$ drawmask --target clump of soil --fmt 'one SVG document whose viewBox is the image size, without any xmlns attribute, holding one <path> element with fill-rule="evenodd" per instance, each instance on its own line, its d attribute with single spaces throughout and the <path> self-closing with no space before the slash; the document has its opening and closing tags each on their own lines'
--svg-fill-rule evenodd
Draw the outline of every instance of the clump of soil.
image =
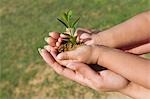
<svg viewBox="0 0 150 99">
<path fill-rule="evenodd" d="M 65 43 L 60 45 L 59 49 L 58 47 L 58 52 L 61 53 L 61 52 L 70 51 L 75 49 L 85 44 L 81 43 L 78 43 L 73 45 L 71 42 L 67 42 Z"/>
<path fill-rule="evenodd" d="M 75 49 L 83 45 L 86 45 L 83 43 L 78 43 L 73 45 L 71 42 L 65 42 L 63 45 L 62 43 L 58 49 L 58 52 L 61 53 L 61 52 L 70 51 Z M 107 70 L 107 68 L 105 68 L 102 66 L 100 66 L 96 64 L 86 64 L 90 66 L 90 68 L 97 72 L 98 71 Z"/>
</svg>

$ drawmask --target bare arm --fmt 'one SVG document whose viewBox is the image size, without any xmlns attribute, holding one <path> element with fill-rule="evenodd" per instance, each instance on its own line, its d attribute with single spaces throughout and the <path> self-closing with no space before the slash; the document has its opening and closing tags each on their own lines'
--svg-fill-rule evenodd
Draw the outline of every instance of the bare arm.
<svg viewBox="0 0 150 99">
<path fill-rule="evenodd" d="M 127 84 L 129 85 L 125 88 L 119 91 L 121 93 L 131 97 L 135 99 L 149 99 L 150 97 L 150 90 L 143 87 L 139 85 L 132 82 L 129 84 Z"/>
<path fill-rule="evenodd" d="M 97 62 L 98 64 L 103 66 L 123 76 L 129 80 L 141 85 L 147 88 L 150 88 L 150 77 L 148 75 L 150 72 L 150 60 L 142 58 L 138 56 L 127 53 L 120 50 L 106 47 L 101 46 L 103 47 L 99 47 L 99 56 Z"/>
<path fill-rule="evenodd" d="M 124 22 L 109 29 L 92 36 L 92 37 L 94 44 L 104 45 L 106 46 L 118 48 L 126 47 L 130 46 L 129 47 L 133 45 L 143 44 L 149 42 L 150 38 L 150 11 L 146 12 L 145 12 L 134 17 Z"/>
<path fill-rule="evenodd" d="M 77 61 L 82 62 L 89 64 L 98 64 L 109 69 L 110 70 L 121 75 L 126 78 L 130 81 L 138 84 L 143 86 L 147 88 L 150 88 L 150 77 L 148 77 L 148 75 L 150 72 L 150 60 L 128 53 L 121 50 L 108 47 L 104 46 L 84 46 L 80 47 L 75 50 L 61 53 L 57 55 L 57 59 L 60 60 L 61 60 L 61 64 L 65 66 L 69 63 L 73 61 Z"/>
</svg>

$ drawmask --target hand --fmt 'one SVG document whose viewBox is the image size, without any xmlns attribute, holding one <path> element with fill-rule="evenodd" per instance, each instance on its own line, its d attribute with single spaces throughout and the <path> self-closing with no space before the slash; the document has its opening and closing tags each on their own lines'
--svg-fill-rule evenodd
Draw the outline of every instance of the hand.
<svg viewBox="0 0 150 99">
<path fill-rule="evenodd" d="M 100 31 L 91 30 L 79 28 L 77 30 L 77 36 L 78 34 L 77 38 L 78 42 L 83 42 L 87 45 L 91 45 L 94 44 L 93 35 L 98 33 Z M 52 51 L 57 52 L 57 48 L 59 47 L 62 42 L 62 39 L 67 37 L 65 36 L 64 35 L 57 32 L 52 32 L 48 35 L 50 35 L 50 37 L 45 38 L 45 40 L 49 45 L 50 46 L 45 46 L 49 49 L 51 48 Z M 149 43 L 135 47 L 125 48 L 121 48 L 125 51 L 133 54 L 140 54 L 138 55 L 144 54 L 150 52 L 149 47 L 150 49 L 150 43 Z M 124 50 L 124 49 L 128 49 L 129 50 Z"/>
<path fill-rule="evenodd" d="M 39 52 L 40 54 L 48 65 L 52 67 L 57 73 L 66 77 L 81 84 L 85 86 L 87 86 L 94 89 L 98 91 L 118 91 L 126 87 L 128 84 L 129 83 L 128 80 L 127 80 L 121 76 L 109 70 L 107 70 L 96 72 L 89 67 L 88 65 L 81 63 L 71 63 L 66 66 L 68 67 L 61 66 L 55 59 L 52 55 L 52 54 L 48 52 L 48 51 L 44 49 L 40 49 Z"/>
<path fill-rule="evenodd" d="M 57 61 L 58 59 L 60 63 L 65 66 L 66 65 L 70 62 L 82 62 L 88 64 L 98 64 L 98 60 L 101 55 L 102 57 L 101 53 L 101 49 L 105 51 L 108 51 L 106 50 L 108 49 L 103 46 L 97 46 L 95 45 L 85 46 L 86 45 L 82 46 L 72 51 L 63 52 L 57 55 Z M 49 50 L 48 48 L 47 50 Z"/>
<path fill-rule="evenodd" d="M 94 40 L 93 35 L 97 34 L 101 31 L 99 30 L 90 29 L 78 28 L 76 31 L 77 36 L 77 40 L 78 42 L 82 42 L 87 45 L 91 45 L 94 44 Z"/>
<path fill-rule="evenodd" d="M 121 93 L 131 97 L 135 99 L 150 99 L 150 90 L 144 87 L 133 82 L 131 82 L 128 84 L 129 85 L 119 91 Z"/>
<path fill-rule="evenodd" d="M 127 52 L 139 55 L 150 53 L 150 42 L 136 47 L 134 47 L 128 50 L 124 50 Z"/>
<path fill-rule="evenodd" d="M 63 41 L 63 39 L 67 38 L 67 36 L 57 32 L 50 32 L 49 35 L 51 37 L 45 37 L 45 41 L 49 44 L 43 47 L 46 49 L 51 49 L 51 52 L 54 57 L 56 55 L 54 54 L 58 54 L 58 51 L 57 50 L 60 45 Z M 83 42 L 88 45 L 91 44 L 92 44 L 91 35 L 94 34 L 98 33 L 100 31 L 96 30 L 92 30 L 88 29 L 79 28 L 76 30 L 77 40 L 79 42 Z"/>
<path fill-rule="evenodd" d="M 79 28 L 76 30 L 77 40 L 79 42 L 83 42 L 88 45 L 92 44 L 91 36 L 94 34 L 98 33 L 100 31 L 96 30 L 92 30 L 88 29 Z M 50 46 L 52 50 L 56 50 L 60 45 L 63 41 L 63 39 L 67 38 L 67 36 L 63 34 L 56 32 L 50 32 L 49 35 L 51 37 L 46 37 L 45 40 Z"/>
</svg>

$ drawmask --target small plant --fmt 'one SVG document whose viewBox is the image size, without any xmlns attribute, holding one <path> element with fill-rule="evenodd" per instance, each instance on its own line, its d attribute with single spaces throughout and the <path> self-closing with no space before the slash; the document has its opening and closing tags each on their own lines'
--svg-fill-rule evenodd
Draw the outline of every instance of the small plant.
<svg viewBox="0 0 150 99">
<path fill-rule="evenodd" d="M 77 25 L 79 21 L 80 17 L 75 20 L 73 18 L 72 12 L 71 10 L 63 14 L 61 18 L 57 18 L 57 20 L 63 24 L 66 28 L 66 31 L 62 34 L 69 36 L 69 39 L 68 37 L 67 42 L 61 44 L 59 48 L 58 47 L 58 52 L 60 52 L 60 53 L 65 51 L 74 50 L 74 49 L 83 45 L 85 44 L 81 43 L 77 43 L 76 38 L 77 38 L 75 33 L 76 31 Z M 104 68 L 96 64 L 89 64 L 89 65 L 92 69 L 96 71 L 104 70 L 107 68 Z"/>
<path fill-rule="evenodd" d="M 68 36 L 69 38 L 66 40 L 69 42 L 71 42 L 72 46 L 76 44 L 77 44 L 76 39 L 77 38 L 75 34 L 76 28 L 79 21 L 80 17 L 74 20 L 73 18 L 73 14 L 71 10 L 69 10 L 69 11 L 64 13 L 61 18 L 57 18 L 58 21 L 63 24 L 66 28 L 66 30 L 63 34 Z"/>
</svg>

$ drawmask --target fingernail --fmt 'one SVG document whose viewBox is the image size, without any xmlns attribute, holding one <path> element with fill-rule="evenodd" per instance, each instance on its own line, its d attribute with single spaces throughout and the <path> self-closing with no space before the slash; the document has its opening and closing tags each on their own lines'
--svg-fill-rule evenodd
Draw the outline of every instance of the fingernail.
<svg viewBox="0 0 150 99">
<path fill-rule="evenodd" d="M 48 47 L 48 45 L 45 45 L 44 48 L 47 49 Z"/>
<path fill-rule="evenodd" d="M 45 37 L 44 39 L 47 43 L 48 41 L 48 37 Z"/>
<path fill-rule="evenodd" d="M 47 33 L 49 34 L 50 37 L 51 32 Z"/>
<path fill-rule="evenodd" d="M 38 48 L 38 52 L 41 53 L 42 51 L 42 49 L 40 48 Z"/>
</svg>

